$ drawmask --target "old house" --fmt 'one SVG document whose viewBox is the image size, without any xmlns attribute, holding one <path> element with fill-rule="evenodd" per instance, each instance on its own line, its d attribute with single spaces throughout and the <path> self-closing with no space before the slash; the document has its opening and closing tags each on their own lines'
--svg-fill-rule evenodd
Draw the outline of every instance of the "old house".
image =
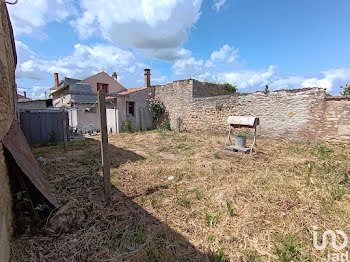
<svg viewBox="0 0 350 262">
<path fill-rule="evenodd" d="M 121 131 L 124 122 L 128 121 L 132 124 L 133 130 L 145 130 L 153 127 L 153 122 L 148 110 L 147 100 L 150 92 L 153 92 L 150 86 L 150 69 L 145 69 L 145 86 L 141 88 L 127 89 L 119 82 L 115 72 L 111 76 L 104 72 L 101 72 L 82 80 L 65 77 L 63 80 L 59 81 L 58 73 L 54 73 L 55 79 L 55 86 L 50 89 L 54 107 L 64 108 L 69 111 L 69 123 L 71 128 L 81 133 L 86 133 L 90 131 L 99 131 L 99 118 L 97 104 L 97 93 L 101 88 L 106 94 L 107 122 L 109 131 L 113 133 L 117 133 Z"/>
<path fill-rule="evenodd" d="M 52 99 L 32 99 L 28 97 L 27 96 L 26 92 L 24 92 L 23 95 L 17 94 L 17 111 L 37 110 L 40 109 L 46 109 L 50 107 L 52 107 Z"/>
</svg>

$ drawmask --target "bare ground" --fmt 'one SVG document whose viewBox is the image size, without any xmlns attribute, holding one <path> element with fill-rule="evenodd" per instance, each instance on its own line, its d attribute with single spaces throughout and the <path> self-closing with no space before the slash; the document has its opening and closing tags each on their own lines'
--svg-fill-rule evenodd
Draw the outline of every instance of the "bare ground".
<svg viewBox="0 0 350 262">
<path fill-rule="evenodd" d="M 69 153 L 63 155 L 61 146 L 33 148 L 34 155 L 46 158 L 41 167 L 59 201 L 66 205 L 67 211 L 62 216 L 56 215 L 44 226 L 40 234 L 33 236 L 22 235 L 12 242 L 12 261 L 231 261 L 327 261 L 327 251 L 336 252 L 330 248 L 320 252 L 312 246 L 313 225 L 317 225 L 320 230 L 337 229 L 350 233 L 350 209 L 349 205 L 350 171 L 350 145 L 320 145 L 295 143 L 261 138 L 258 140 L 259 152 L 250 156 L 238 153 L 226 154 L 221 151 L 225 136 L 197 133 L 179 133 L 168 131 L 153 131 L 144 133 L 124 134 L 110 137 L 111 178 L 113 186 L 113 198 L 110 206 L 105 206 L 103 198 L 103 182 L 101 177 L 99 141 L 91 139 L 70 143 Z M 54 161 L 58 157 L 64 157 L 62 161 Z"/>
</svg>

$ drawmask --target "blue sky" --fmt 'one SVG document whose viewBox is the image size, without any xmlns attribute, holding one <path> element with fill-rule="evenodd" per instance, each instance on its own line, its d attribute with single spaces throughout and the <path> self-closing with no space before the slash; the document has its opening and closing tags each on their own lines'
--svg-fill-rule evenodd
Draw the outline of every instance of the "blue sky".
<svg viewBox="0 0 350 262">
<path fill-rule="evenodd" d="M 19 92 L 27 91 L 28 95 L 34 98 L 43 98 L 53 84 L 53 73 L 58 72 L 61 78 L 65 76 L 82 79 L 103 70 L 110 74 L 116 70 L 120 82 L 127 88 L 143 86 L 143 69 L 149 66 L 152 70 L 152 84 L 160 84 L 179 79 L 190 78 L 213 82 L 229 82 L 238 86 L 240 92 L 250 92 L 263 89 L 266 84 L 270 84 L 271 89 L 308 87 L 313 86 L 323 87 L 333 94 L 339 94 L 339 86 L 350 82 L 350 29 L 349 22 L 350 0 L 319 0 L 315 1 L 295 0 L 152 0 L 39 0 L 33 1 L 19 0 L 17 5 L 8 6 L 14 29 L 18 56 L 18 63 L 16 75 Z"/>
</svg>

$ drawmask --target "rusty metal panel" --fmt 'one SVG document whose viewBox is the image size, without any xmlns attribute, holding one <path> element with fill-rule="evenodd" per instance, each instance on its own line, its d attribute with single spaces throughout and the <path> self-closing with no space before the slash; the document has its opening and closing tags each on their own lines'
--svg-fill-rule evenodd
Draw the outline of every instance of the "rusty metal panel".
<svg viewBox="0 0 350 262">
<path fill-rule="evenodd" d="M 11 153 L 17 164 L 34 185 L 41 193 L 53 206 L 58 207 L 59 205 L 52 193 L 48 183 L 45 179 L 42 174 L 39 166 L 37 162 L 32 153 L 27 141 L 18 124 L 16 121 L 13 121 L 9 132 L 5 138 L 2 141 L 3 146 Z"/>
<path fill-rule="evenodd" d="M 255 117 L 247 116 L 229 116 L 227 120 L 227 123 L 235 127 L 248 127 L 252 128 L 258 125 L 259 125 L 259 118 Z"/>
</svg>

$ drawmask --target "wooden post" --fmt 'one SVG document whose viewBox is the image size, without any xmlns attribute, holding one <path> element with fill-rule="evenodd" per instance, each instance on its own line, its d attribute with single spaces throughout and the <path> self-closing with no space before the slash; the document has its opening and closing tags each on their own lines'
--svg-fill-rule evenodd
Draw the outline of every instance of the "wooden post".
<svg viewBox="0 0 350 262">
<path fill-rule="evenodd" d="M 105 94 L 101 88 L 98 92 L 98 103 L 99 111 L 100 123 L 101 145 L 101 157 L 103 173 L 104 185 L 104 190 L 106 203 L 109 203 L 110 199 L 111 192 L 110 171 L 109 161 L 108 154 L 108 135 L 107 128 L 106 109 Z"/>
<path fill-rule="evenodd" d="M 67 124 L 67 122 L 66 113 L 64 109 L 62 112 L 62 121 L 63 133 L 64 149 L 64 153 L 67 153 L 68 152 L 67 137 L 67 128 L 66 130 Z"/>
</svg>

